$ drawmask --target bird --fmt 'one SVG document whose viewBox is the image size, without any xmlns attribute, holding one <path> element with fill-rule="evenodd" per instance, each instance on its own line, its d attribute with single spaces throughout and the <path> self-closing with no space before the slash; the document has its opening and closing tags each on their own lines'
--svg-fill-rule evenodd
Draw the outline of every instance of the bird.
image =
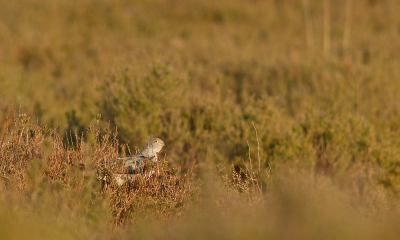
<svg viewBox="0 0 400 240">
<path fill-rule="evenodd" d="M 113 168 L 116 167 L 116 171 L 111 173 L 115 182 L 118 186 L 122 186 L 126 182 L 133 182 L 138 175 L 141 175 L 146 177 L 150 176 L 153 172 L 145 173 L 145 165 L 149 162 L 158 162 L 158 153 L 162 150 L 165 145 L 164 141 L 156 137 L 157 138 L 152 138 L 138 154 L 122 157 L 117 158 L 117 161 L 107 164 Z"/>
</svg>

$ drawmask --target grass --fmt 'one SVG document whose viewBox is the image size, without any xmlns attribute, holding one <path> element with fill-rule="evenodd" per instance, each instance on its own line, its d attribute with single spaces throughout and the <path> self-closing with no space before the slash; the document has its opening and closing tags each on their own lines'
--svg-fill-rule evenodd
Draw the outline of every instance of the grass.
<svg viewBox="0 0 400 240">
<path fill-rule="evenodd" d="M 241 238 L 326 239 L 396 239 L 398 235 L 400 174 L 399 115 L 398 53 L 400 5 L 395 1 L 240 1 L 236 0 L 208 1 L 63 1 L 22 0 L 17 3 L 2 1 L 0 12 L 0 171 L 1 182 L 0 233 L 8 238 L 129 238 L 176 239 L 199 238 L 237 239 Z M 95 177 L 106 161 L 137 152 L 149 138 L 158 136 L 169 146 L 160 154 L 162 161 L 152 167 L 158 173 L 151 179 L 139 179 L 135 185 L 118 187 L 111 183 L 104 186 Z"/>
</svg>

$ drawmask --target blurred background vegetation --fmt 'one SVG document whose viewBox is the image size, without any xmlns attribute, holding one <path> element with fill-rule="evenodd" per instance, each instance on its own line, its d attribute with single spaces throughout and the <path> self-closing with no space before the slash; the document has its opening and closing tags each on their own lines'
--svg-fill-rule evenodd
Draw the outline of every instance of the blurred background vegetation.
<svg viewBox="0 0 400 240">
<path fill-rule="evenodd" d="M 400 3 L 395 0 L 339 0 L 335 1 L 289 0 L 222 0 L 218 1 L 172 0 L 71 0 L 21 0 L 17 1 L 1 1 L 0 18 L 0 126 L 3 168 L 6 172 L 5 157 L 13 154 L 3 141 L 10 137 L 10 124 L 17 111 L 26 113 L 37 127 L 57 132 L 60 138 L 79 149 L 80 136 L 90 144 L 90 127 L 96 125 L 104 131 L 116 132 L 116 142 L 128 145 L 132 154 L 154 135 L 162 138 L 168 146 L 162 154 L 172 167 L 181 167 L 184 172 L 198 164 L 197 179 L 204 181 L 203 193 L 194 197 L 201 208 L 207 205 L 205 212 L 216 213 L 211 222 L 204 213 L 193 210 L 183 218 L 180 211 L 170 228 L 182 234 L 174 234 L 162 227 L 164 223 L 137 223 L 132 227 L 115 230 L 109 235 L 93 235 L 85 231 L 78 234 L 81 238 L 124 237 L 137 233 L 142 237 L 184 239 L 197 229 L 196 225 L 205 224 L 199 238 L 208 236 L 220 239 L 263 237 L 298 239 L 317 239 L 325 232 L 334 239 L 397 237 L 399 218 L 389 212 L 396 212 L 400 188 L 400 29 Z M 231 193 L 226 188 L 245 192 L 255 181 L 267 203 L 258 208 L 244 200 L 231 200 Z M 34 220 L 18 225 L 25 213 L 25 202 L 14 210 L 2 209 L 15 218 L 15 226 L 31 226 Z M 222 188 L 210 187 L 208 168 L 222 176 Z M 65 227 L 71 231 L 73 239 L 75 226 L 60 222 L 56 228 L 44 233 L 55 237 Z M 31 154 L 32 158 L 45 158 L 50 144 L 43 140 L 42 154 Z M 212 208 L 221 206 L 235 210 L 223 214 Z M 389 226 L 376 225 L 375 219 L 392 222 Z M 13 203 L 16 192 L 0 201 Z M 102 211 L 107 208 L 100 204 L 102 210 L 95 219 L 110 216 Z M 221 225 L 221 232 L 214 228 L 213 223 L 230 221 Z M 148 234 L 146 229 L 158 229 L 159 236 Z M 243 218 L 252 219 L 244 227 L 240 223 Z M 86 223 L 86 214 L 82 219 L 72 214 L 68 219 L 77 218 Z M 50 216 L 43 219 L 43 225 L 53 221 Z M 266 221 L 265 229 L 258 226 L 259 221 Z M 87 154 L 79 159 L 92 158 L 94 153 Z M 123 151 L 117 143 L 113 151 Z M 241 229 L 230 234 L 229 228 Z M 217 204 L 206 204 L 218 198 Z M 52 194 L 51 201 L 59 201 Z M 283 226 L 291 231 L 282 231 Z M 316 207 L 309 206 L 311 200 Z"/>
</svg>

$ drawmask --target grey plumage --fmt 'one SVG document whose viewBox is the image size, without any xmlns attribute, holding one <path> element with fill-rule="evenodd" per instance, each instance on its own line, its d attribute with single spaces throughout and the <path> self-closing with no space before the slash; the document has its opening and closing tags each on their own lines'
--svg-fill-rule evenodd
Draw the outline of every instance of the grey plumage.
<svg viewBox="0 0 400 240">
<path fill-rule="evenodd" d="M 161 151 L 165 144 L 161 139 L 157 138 L 152 138 L 146 145 L 143 149 L 139 154 L 124 157 L 120 157 L 114 162 L 109 164 L 113 170 L 112 171 L 113 178 L 117 185 L 122 185 L 126 182 L 132 182 L 136 177 L 136 175 L 141 174 L 145 176 L 151 175 L 151 173 L 144 174 L 144 168 L 147 162 L 151 161 L 156 162 L 158 158 L 157 154 Z"/>
</svg>

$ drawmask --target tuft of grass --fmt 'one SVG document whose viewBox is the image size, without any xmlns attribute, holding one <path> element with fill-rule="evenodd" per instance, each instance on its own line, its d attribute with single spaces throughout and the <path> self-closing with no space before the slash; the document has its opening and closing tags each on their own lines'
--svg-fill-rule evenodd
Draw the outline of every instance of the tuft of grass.
<svg viewBox="0 0 400 240">
<path fill-rule="evenodd" d="M 75 134 L 77 142 L 73 144 L 66 144 L 56 132 L 46 130 L 35 124 L 31 124 L 27 115 L 17 113 L 3 140 L 0 155 L 2 185 L 6 195 L 19 194 L 31 204 L 33 209 L 37 208 L 45 211 L 47 204 L 54 210 L 46 210 L 60 216 L 70 211 L 80 215 L 90 223 L 105 222 L 116 226 L 133 222 L 137 217 L 142 216 L 146 218 L 168 219 L 183 212 L 196 195 L 199 186 L 193 178 L 193 171 L 181 172 L 179 168 L 170 167 L 165 160 L 154 166 L 150 166 L 150 171 L 156 172 L 150 177 L 145 179 L 138 176 L 139 180 L 133 184 L 117 187 L 115 183 L 102 187 L 102 183 L 96 179 L 96 170 L 104 168 L 105 163 L 116 159 L 118 155 L 119 145 L 116 135 L 106 131 L 102 133 L 96 125 L 90 128 L 87 133 L 92 139 L 84 139 Z"/>
<path fill-rule="evenodd" d="M 322 235 L 329 239 L 351 239 L 355 238 L 372 239 L 396 239 L 399 209 L 396 196 L 378 181 L 383 175 L 372 166 L 357 161 L 346 169 L 337 170 L 332 174 L 321 174 L 320 170 L 300 165 L 288 167 L 286 173 L 273 166 L 266 171 L 261 166 L 261 145 L 256 145 L 256 158 L 252 158 L 254 150 L 249 143 L 247 159 L 242 160 L 243 168 L 234 166 L 227 168 L 222 163 L 215 169 L 212 160 L 204 165 L 184 171 L 169 164 L 166 157 L 146 168 L 152 175 L 139 175 L 132 183 L 119 186 L 112 181 L 104 185 L 96 176 L 97 169 L 104 169 L 106 162 L 116 158 L 123 148 L 118 141 L 118 133 L 102 130 L 96 125 L 88 128 L 84 138 L 76 135 L 76 144 L 66 144 L 57 132 L 31 123 L 27 114 L 16 113 L 4 136 L 0 153 L 1 177 L 0 212 L 4 213 L 0 219 L 4 224 L 0 230 L 8 238 L 20 238 L 28 236 L 21 228 L 31 230 L 32 238 L 58 237 L 63 238 L 128 238 L 133 235 L 145 239 L 186 239 L 191 236 L 196 239 L 212 238 L 225 239 L 240 238 L 263 239 L 267 238 L 302 239 L 319 239 Z M 329 142 L 336 140 L 326 132 L 317 136 L 313 132 L 311 146 L 317 146 L 315 154 L 321 158 L 319 151 L 328 151 L 324 156 L 329 157 Z M 258 143 L 259 130 L 252 126 Z"/>
</svg>

